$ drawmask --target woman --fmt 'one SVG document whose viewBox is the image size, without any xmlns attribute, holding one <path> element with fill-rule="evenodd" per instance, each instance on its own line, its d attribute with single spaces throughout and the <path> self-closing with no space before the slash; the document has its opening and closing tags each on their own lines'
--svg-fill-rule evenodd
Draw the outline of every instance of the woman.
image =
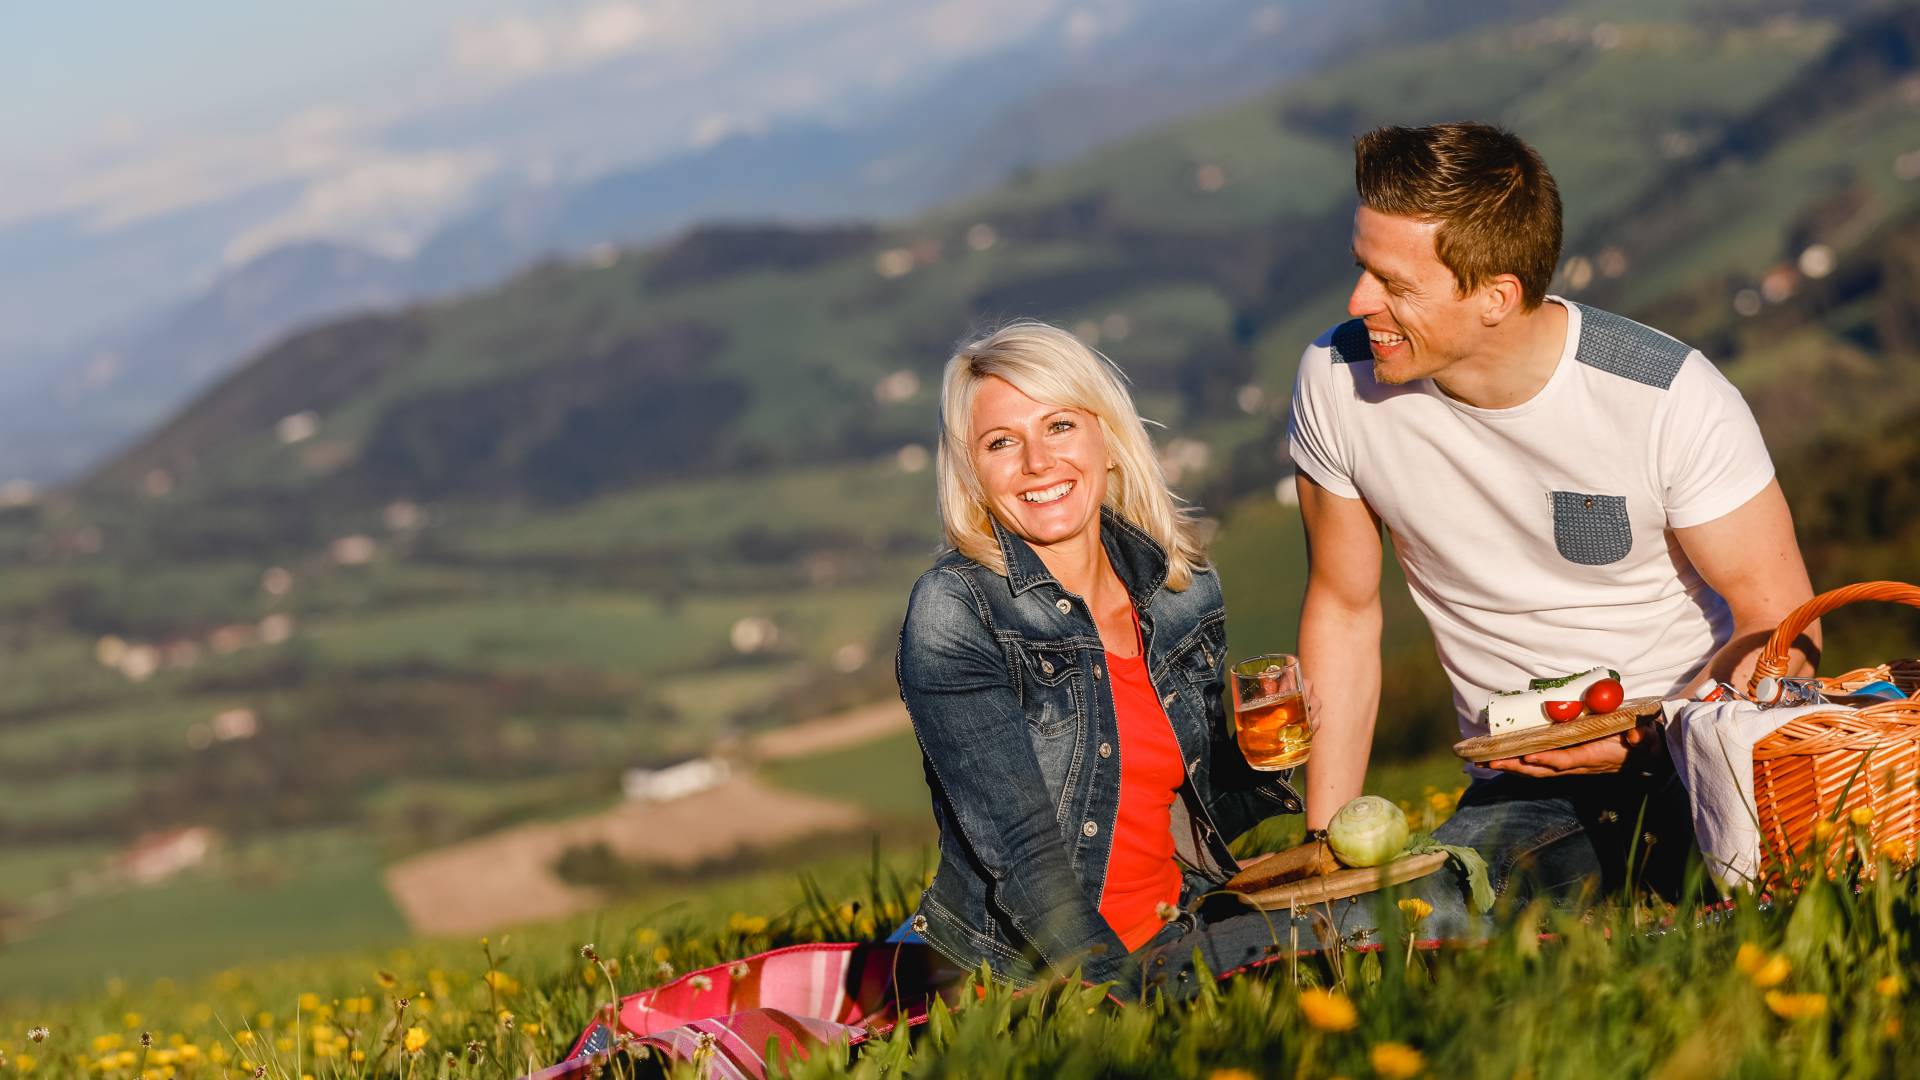
<svg viewBox="0 0 1920 1080">
<path fill-rule="evenodd" d="M 1186 959 L 1198 944 L 1216 972 L 1258 959 L 1275 943 L 1268 922 L 1256 912 L 1211 923 L 1190 906 L 1238 869 L 1225 843 L 1269 815 L 1300 811 L 1300 800 L 1281 778 L 1251 771 L 1236 748 L 1222 702 L 1227 645 L 1221 591 L 1188 514 L 1175 504 L 1119 373 L 1071 334 L 1044 324 L 1020 322 L 965 346 L 947 364 L 942 388 L 937 497 L 950 551 L 918 580 L 905 615 L 897 674 L 923 754 L 940 834 L 940 866 L 911 921 L 912 929 L 965 970 L 987 965 L 999 980 L 1022 984 L 1049 972 L 1117 982 L 1122 995 L 1193 982 Z"/>
</svg>

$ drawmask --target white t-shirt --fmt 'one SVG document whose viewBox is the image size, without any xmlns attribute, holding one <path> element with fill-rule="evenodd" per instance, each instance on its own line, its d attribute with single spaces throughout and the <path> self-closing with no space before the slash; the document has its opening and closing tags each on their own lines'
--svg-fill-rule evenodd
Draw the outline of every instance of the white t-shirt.
<svg viewBox="0 0 1920 1080">
<path fill-rule="evenodd" d="M 1627 696 L 1675 696 L 1691 688 L 1705 663 L 1732 634 L 1726 604 L 1700 577 L 1669 531 L 1714 520 L 1746 503 L 1773 479 L 1773 466 L 1758 428 L 1740 394 L 1697 350 L 1623 317 L 1553 297 L 1568 313 L 1566 345 L 1550 380 L 1531 400 L 1508 409 L 1480 409 L 1449 398 L 1429 378 L 1394 387 L 1374 382 L 1366 329 L 1358 319 L 1334 328 L 1306 349 L 1297 377 L 1289 433 L 1289 452 L 1298 469 L 1336 496 L 1365 499 L 1388 527 L 1415 601 L 1430 622 L 1441 662 L 1452 682 L 1463 738 L 1487 733 L 1481 713 L 1494 691 L 1524 688 L 1530 679 L 1607 666 L 1621 671 Z"/>
</svg>

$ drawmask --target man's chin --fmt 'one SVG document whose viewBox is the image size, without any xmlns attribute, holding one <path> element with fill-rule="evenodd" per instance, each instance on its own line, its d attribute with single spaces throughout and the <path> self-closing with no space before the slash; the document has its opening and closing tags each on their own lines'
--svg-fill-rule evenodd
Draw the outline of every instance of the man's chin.
<svg viewBox="0 0 1920 1080">
<path fill-rule="evenodd" d="M 1426 377 L 1410 365 L 1398 364 L 1384 366 L 1376 362 L 1373 369 L 1373 375 L 1376 382 L 1386 385 L 1399 386 Z"/>
</svg>

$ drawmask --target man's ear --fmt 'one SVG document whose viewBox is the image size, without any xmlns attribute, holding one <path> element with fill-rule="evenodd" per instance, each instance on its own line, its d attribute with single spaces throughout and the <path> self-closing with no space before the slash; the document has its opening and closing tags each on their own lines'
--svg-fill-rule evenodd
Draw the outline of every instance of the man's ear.
<svg viewBox="0 0 1920 1080">
<path fill-rule="evenodd" d="M 1490 327 L 1499 325 L 1522 309 L 1524 298 L 1524 289 L 1517 276 L 1510 274 L 1500 274 L 1487 281 L 1480 290 L 1484 300 L 1481 318 L 1484 325 Z"/>
</svg>

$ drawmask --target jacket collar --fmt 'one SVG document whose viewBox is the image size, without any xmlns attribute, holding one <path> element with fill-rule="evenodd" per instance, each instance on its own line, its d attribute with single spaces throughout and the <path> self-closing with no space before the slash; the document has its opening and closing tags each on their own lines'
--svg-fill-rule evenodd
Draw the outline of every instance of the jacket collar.
<svg viewBox="0 0 1920 1080">
<path fill-rule="evenodd" d="M 1168 558 L 1163 548 L 1140 528 L 1104 505 L 1101 509 L 1101 539 L 1113 567 L 1128 591 L 1136 610 L 1145 611 L 1167 579 Z M 1030 544 L 1005 528 L 996 518 L 991 520 L 1007 569 L 1007 576 L 1014 595 L 1020 595 L 1044 582 L 1062 588 Z"/>
</svg>

